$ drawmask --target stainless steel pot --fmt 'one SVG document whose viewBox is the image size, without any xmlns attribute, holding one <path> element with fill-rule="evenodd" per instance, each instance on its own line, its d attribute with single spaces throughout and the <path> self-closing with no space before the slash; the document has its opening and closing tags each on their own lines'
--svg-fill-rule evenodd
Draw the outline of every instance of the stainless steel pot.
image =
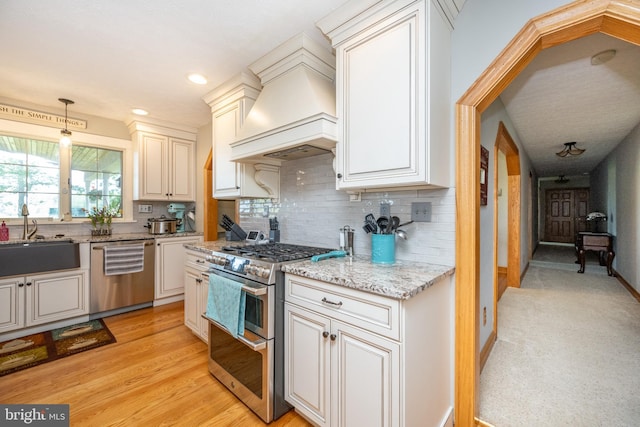
<svg viewBox="0 0 640 427">
<path fill-rule="evenodd" d="M 149 218 L 146 226 L 149 230 L 149 234 L 171 234 L 176 233 L 177 225 L 177 219 L 171 218 L 167 218 L 163 215 L 159 218 Z"/>
</svg>

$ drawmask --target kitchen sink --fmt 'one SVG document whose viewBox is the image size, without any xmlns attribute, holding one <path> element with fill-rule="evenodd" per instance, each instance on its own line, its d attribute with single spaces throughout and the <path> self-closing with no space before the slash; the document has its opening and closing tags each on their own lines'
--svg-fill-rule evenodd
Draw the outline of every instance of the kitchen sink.
<svg viewBox="0 0 640 427">
<path fill-rule="evenodd" d="M 0 277 L 20 275 L 76 268 L 80 268 L 80 257 L 79 244 L 72 241 L 64 240 L 66 241 L 44 241 L 13 243 L 0 245 Z"/>
</svg>

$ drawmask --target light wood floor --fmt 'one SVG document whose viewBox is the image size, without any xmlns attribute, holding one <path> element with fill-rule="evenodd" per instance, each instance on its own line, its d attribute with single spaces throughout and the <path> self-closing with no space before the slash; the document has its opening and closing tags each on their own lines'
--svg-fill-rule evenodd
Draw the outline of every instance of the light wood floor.
<svg viewBox="0 0 640 427">
<path fill-rule="evenodd" d="M 105 318 L 105 322 L 116 338 L 116 343 L 41 365 L 0 378 L 0 403 L 43 404 L 70 404 L 71 426 L 262 426 L 266 425 L 221 384 L 208 373 L 206 355 L 208 347 L 183 325 L 183 304 L 180 302 Z M 295 427 L 311 425 L 292 411 L 269 425 Z"/>
</svg>

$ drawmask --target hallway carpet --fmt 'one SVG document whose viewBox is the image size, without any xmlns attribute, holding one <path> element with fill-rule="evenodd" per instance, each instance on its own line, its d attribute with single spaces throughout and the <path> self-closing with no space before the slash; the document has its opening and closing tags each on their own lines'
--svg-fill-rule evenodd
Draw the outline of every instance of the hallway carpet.
<svg viewBox="0 0 640 427">
<path fill-rule="evenodd" d="M 508 288 L 500 300 L 498 308 L 498 338 L 480 376 L 480 419 L 497 427 L 524 426 L 617 426 L 638 426 L 640 422 L 640 305 L 616 279 L 588 269 L 585 274 L 577 274 L 575 264 L 566 269 L 541 267 L 531 264 L 520 288 Z"/>
</svg>

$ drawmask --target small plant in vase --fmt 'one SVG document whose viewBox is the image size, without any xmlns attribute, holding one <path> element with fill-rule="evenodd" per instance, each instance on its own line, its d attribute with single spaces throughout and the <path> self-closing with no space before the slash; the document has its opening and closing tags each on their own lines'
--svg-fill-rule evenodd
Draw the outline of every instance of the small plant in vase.
<svg viewBox="0 0 640 427">
<path fill-rule="evenodd" d="M 118 213 L 107 207 L 103 207 L 100 209 L 94 206 L 91 211 L 84 209 L 91 222 L 92 226 L 92 236 L 96 236 L 111 235 L 112 233 L 111 226 L 113 217 Z"/>
</svg>

